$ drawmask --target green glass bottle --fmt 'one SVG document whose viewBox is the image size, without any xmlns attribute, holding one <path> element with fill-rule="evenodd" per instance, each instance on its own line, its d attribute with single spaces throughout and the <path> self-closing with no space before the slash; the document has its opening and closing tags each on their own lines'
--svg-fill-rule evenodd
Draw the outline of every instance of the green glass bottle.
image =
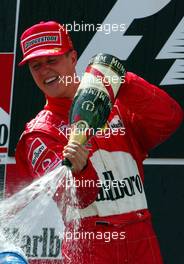
<svg viewBox="0 0 184 264">
<path fill-rule="evenodd" d="M 114 56 L 108 54 L 100 53 L 91 58 L 90 62 L 86 69 L 73 101 L 71 108 L 69 117 L 72 130 L 69 141 L 76 141 L 81 144 L 85 144 L 90 137 L 94 135 L 98 129 L 104 127 L 109 115 L 117 94 L 120 87 L 125 80 L 125 69 L 123 64 L 121 60 Z"/>
</svg>

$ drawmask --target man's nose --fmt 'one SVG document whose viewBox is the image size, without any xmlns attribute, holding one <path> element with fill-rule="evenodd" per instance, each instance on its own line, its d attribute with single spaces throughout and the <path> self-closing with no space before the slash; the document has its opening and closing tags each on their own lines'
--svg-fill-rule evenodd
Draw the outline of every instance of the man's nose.
<svg viewBox="0 0 184 264">
<path fill-rule="evenodd" d="M 50 66 L 46 63 L 43 63 L 40 68 L 40 72 L 42 75 L 46 75 L 50 70 Z"/>
</svg>

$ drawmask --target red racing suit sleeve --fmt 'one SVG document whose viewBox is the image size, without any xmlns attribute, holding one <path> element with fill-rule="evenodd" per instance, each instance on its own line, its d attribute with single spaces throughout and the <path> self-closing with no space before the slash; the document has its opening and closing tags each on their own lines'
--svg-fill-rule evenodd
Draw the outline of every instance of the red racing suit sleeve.
<svg viewBox="0 0 184 264">
<path fill-rule="evenodd" d="M 164 141 L 172 135 L 181 123 L 183 119 L 183 111 L 177 102 L 172 98 L 165 92 L 154 85 L 150 84 L 142 78 L 133 73 L 128 72 L 126 75 L 125 82 L 120 89 L 117 98 L 119 100 L 120 104 L 125 111 L 128 117 L 126 118 L 131 126 L 135 136 L 146 156 L 148 151 Z"/>
<path fill-rule="evenodd" d="M 60 164 L 63 159 L 62 153 L 64 145 L 67 145 L 67 140 L 60 142 L 56 139 L 51 136 L 38 132 L 32 132 L 24 136 L 19 142 L 17 146 L 16 153 L 16 163 L 19 176 L 18 183 L 24 183 L 29 184 L 34 180 L 42 176 L 55 168 Z M 77 196 L 80 208 L 85 207 L 91 203 L 95 200 L 99 190 L 97 186 L 98 177 L 94 168 L 92 164 L 88 158 L 88 163 L 86 167 L 79 173 L 73 173 L 73 176 L 78 183 L 77 186 Z M 90 185 L 84 184 L 84 181 L 94 183 Z"/>
</svg>

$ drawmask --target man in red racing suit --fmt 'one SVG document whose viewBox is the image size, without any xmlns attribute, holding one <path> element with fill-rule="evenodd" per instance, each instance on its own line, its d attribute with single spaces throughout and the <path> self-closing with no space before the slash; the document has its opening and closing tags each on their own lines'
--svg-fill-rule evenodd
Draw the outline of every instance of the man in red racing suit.
<svg viewBox="0 0 184 264">
<path fill-rule="evenodd" d="M 79 200 L 79 208 L 73 208 L 65 220 L 66 228 L 66 235 L 62 245 L 63 263 L 99 264 L 103 263 L 114 264 L 128 263 L 133 264 L 159 264 L 163 263 L 155 234 L 152 227 L 151 218 L 147 205 L 143 184 L 144 179 L 142 162 L 148 155 L 149 150 L 166 140 L 179 126 L 183 119 L 183 113 L 179 105 L 163 91 L 133 73 L 127 72 L 125 78 L 125 83 L 121 86 L 107 123 L 108 127 L 104 132 L 100 131 L 88 141 L 87 146 L 89 154 L 87 161 L 80 170 L 74 173 L 74 177 L 82 183 L 77 189 Z M 20 181 L 30 182 L 59 165 L 65 156 L 72 162 L 74 162 L 71 156 L 66 155 L 66 147 L 68 140 L 67 134 L 68 124 L 68 114 L 72 100 L 64 96 L 51 96 L 44 90 L 47 97 L 47 102 L 44 108 L 27 126 L 17 146 L 16 153 L 16 159 L 20 177 Z M 38 64 L 35 65 L 35 58 L 28 57 L 24 54 L 24 60 L 28 61 L 32 75 L 38 85 L 38 81 L 35 76 L 34 70 Z M 75 210 L 79 211 L 80 226 L 76 233 L 74 226 Z M 38 53 L 36 57 L 36 63 L 46 64 L 45 57 Z M 46 22 L 42 30 L 46 30 Z M 34 49 L 39 52 L 39 46 Z M 49 74 L 50 79 L 54 74 Z"/>
</svg>

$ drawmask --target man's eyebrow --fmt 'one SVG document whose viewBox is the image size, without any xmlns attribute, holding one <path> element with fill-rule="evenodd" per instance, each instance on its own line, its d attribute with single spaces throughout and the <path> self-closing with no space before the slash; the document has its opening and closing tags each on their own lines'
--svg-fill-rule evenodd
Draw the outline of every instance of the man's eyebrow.
<svg viewBox="0 0 184 264">
<path fill-rule="evenodd" d="M 31 64 L 39 62 L 39 60 L 35 60 L 37 59 L 30 61 L 29 64 Z"/>
</svg>

